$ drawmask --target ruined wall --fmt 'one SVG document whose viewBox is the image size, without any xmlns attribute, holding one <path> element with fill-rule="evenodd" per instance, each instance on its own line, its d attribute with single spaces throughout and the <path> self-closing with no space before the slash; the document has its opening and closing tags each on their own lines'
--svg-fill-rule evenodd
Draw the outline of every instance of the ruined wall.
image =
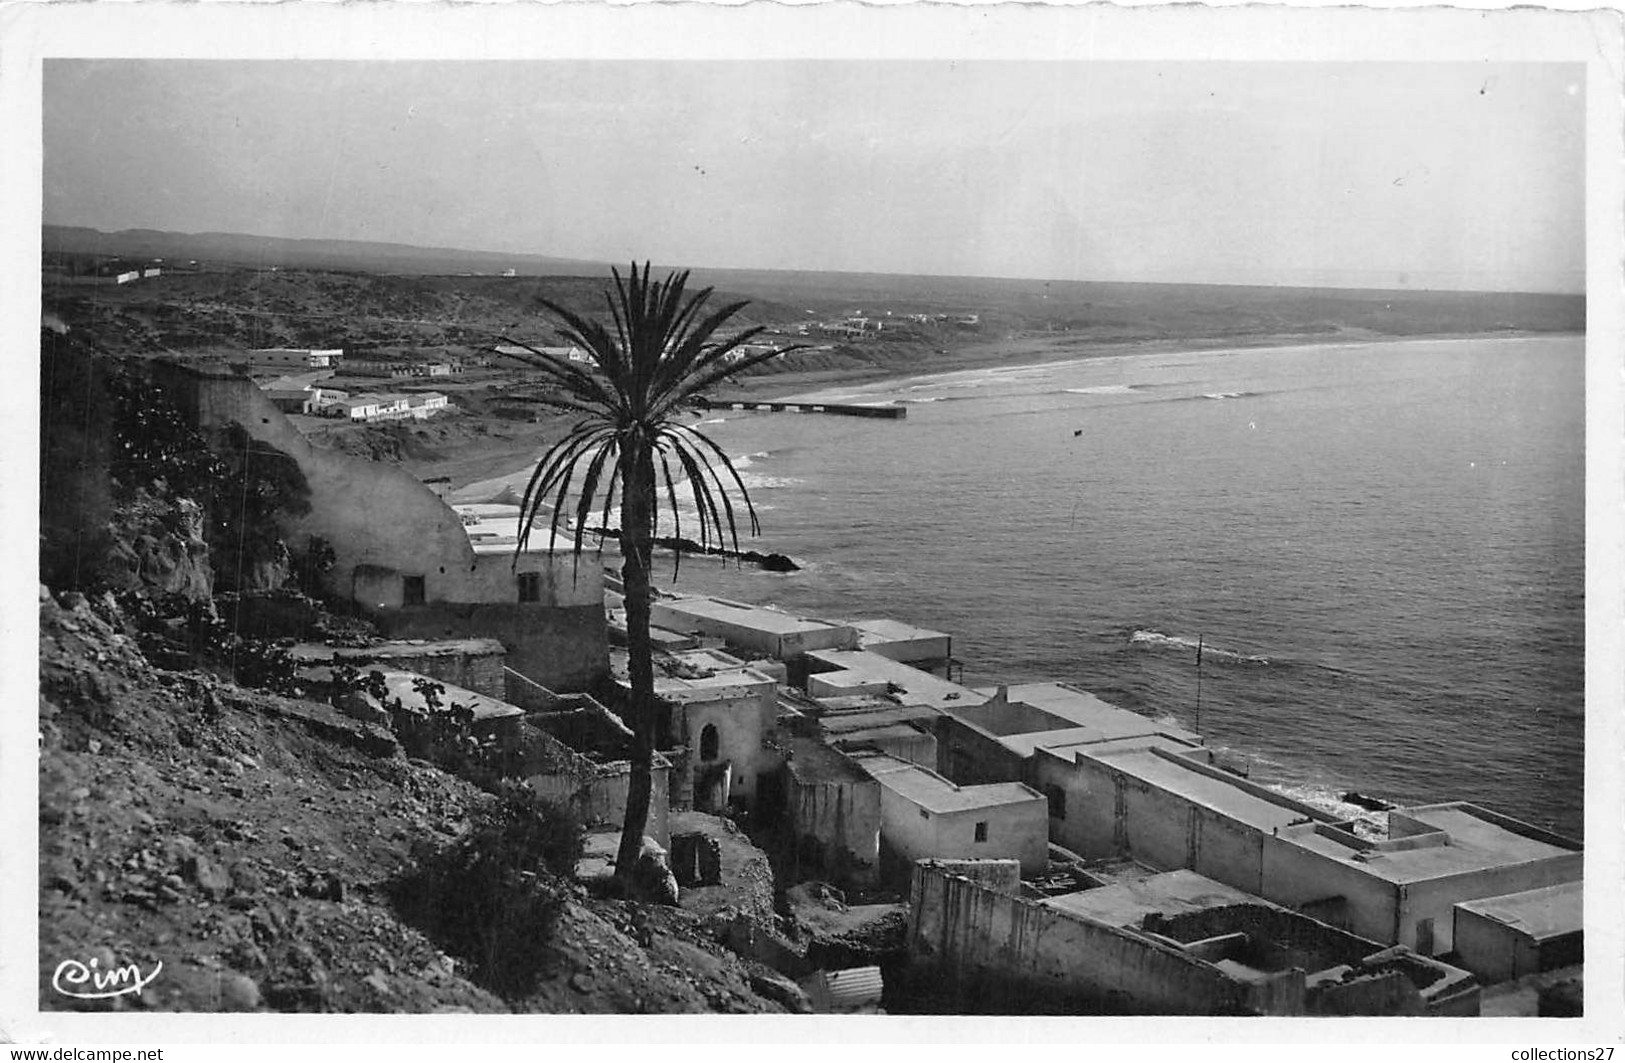
<svg viewBox="0 0 1625 1063">
<path fill-rule="evenodd" d="M 993 983 L 1006 992 L 1024 992 L 1061 1002 L 1140 1013 L 1234 1015 L 1253 1013 L 1255 1007 L 1244 988 L 1214 967 L 1174 949 L 1123 930 L 994 891 L 925 863 L 914 870 L 908 933 L 909 962 L 941 979 L 970 983 Z"/>
<path fill-rule="evenodd" d="M 630 783 L 630 764 L 624 761 L 598 766 L 581 757 L 581 762 L 572 769 L 562 766 L 526 778 L 525 784 L 545 799 L 574 808 L 588 827 L 619 827 L 624 821 Z M 669 812 L 669 765 L 657 762 L 651 770 L 652 791 L 645 834 L 664 847 L 670 847 Z"/>
<path fill-rule="evenodd" d="M 1404 975 L 1396 971 L 1387 972 L 1323 986 L 1313 995 L 1310 1007 L 1311 1014 L 1333 1016 L 1417 1016 L 1426 1013 L 1421 994 Z"/>
<path fill-rule="evenodd" d="M 374 616 L 381 630 L 391 637 L 437 639 L 476 635 L 498 639 L 506 648 L 506 667 L 556 692 L 578 692 L 590 689 L 608 673 L 608 626 L 601 603 L 560 608 L 514 602 L 497 604 L 443 602 L 385 610 Z"/>
<path fill-rule="evenodd" d="M 928 860 L 923 863 L 935 872 L 963 877 L 977 885 L 1008 896 L 1019 896 L 1021 891 L 1021 869 L 1018 861 L 1009 859 L 969 859 L 965 860 Z"/>
<path fill-rule="evenodd" d="M 844 880 L 861 885 L 872 885 L 878 875 L 881 820 L 879 784 L 873 780 L 802 780 L 792 771 L 788 778 L 791 822 L 799 845 L 807 838 L 815 839 L 820 863 L 839 885 Z"/>
<path fill-rule="evenodd" d="M 426 676 L 500 700 L 506 700 L 506 684 L 504 674 L 505 647 L 499 645 L 492 651 L 455 651 L 427 650 L 423 654 L 391 653 L 387 663 L 392 667 Z"/>
<path fill-rule="evenodd" d="M 1355 965 L 1382 947 L 1373 942 L 1293 912 L 1261 904 L 1236 904 L 1183 913 L 1172 917 L 1147 916 L 1142 928 L 1186 943 L 1228 934 L 1245 933 L 1275 967 L 1297 967 L 1312 973 L 1342 964 Z"/>
</svg>

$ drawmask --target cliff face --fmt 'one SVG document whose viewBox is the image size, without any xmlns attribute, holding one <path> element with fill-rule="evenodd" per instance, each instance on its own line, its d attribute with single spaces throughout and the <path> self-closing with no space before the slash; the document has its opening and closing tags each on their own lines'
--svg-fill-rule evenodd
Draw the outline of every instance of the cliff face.
<svg viewBox="0 0 1625 1063">
<path fill-rule="evenodd" d="M 204 538 L 202 507 L 192 500 L 157 497 L 145 490 L 138 490 L 133 500 L 116 511 L 109 522 L 110 538 L 100 577 L 112 590 L 174 596 L 193 602 L 206 602 L 213 595 L 214 577 L 208 545 Z"/>
</svg>

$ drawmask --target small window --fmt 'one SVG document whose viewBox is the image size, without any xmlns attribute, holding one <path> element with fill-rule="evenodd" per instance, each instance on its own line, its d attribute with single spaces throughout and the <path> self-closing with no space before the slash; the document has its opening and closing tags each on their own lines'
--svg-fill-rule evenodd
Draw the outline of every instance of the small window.
<svg viewBox="0 0 1625 1063">
<path fill-rule="evenodd" d="M 1048 814 L 1052 818 L 1065 820 L 1066 816 L 1066 794 L 1062 788 L 1053 784 L 1048 784 L 1043 787 L 1048 803 Z"/>
<path fill-rule="evenodd" d="M 702 761 L 711 761 L 717 759 L 719 751 L 719 735 L 716 726 L 708 723 L 702 730 L 700 740 L 700 757 Z"/>
<path fill-rule="evenodd" d="M 425 576 L 405 576 L 403 580 L 403 604 L 408 605 L 419 605 L 424 604 L 426 597 Z"/>
<path fill-rule="evenodd" d="M 541 598 L 541 582 L 540 573 L 534 572 L 527 572 L 518 574 L 518 601 L 523 602 L 539 602 Z"/>
<path fill-rule="evenodd" d="M 988 841 L 988 825 L 986 821 L 979 821 L 975 823 L 974 832 L 974 840 L 979 843 Z"/>
</svg>

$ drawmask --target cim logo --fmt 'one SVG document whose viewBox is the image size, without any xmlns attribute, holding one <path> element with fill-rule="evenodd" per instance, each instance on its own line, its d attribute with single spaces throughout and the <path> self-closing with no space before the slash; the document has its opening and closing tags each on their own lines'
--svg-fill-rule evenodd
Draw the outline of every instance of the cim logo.
<svg viewBox="0 0 1625 1063">
<path fill-rule="evenodd" d="M 52 986 L 58 994 L 77 999 L 105 999 L 132 993 L 138 994 L 160 974 L 163 964 L 159 962 L 149 975 L 143 976 L 139 966 L 133 963 L 117 967 L 102 967 L 100 959 L 91 957 L 88 964 L 77 960 L 64 960 L 57 967 L 52 978 Z"/>
</svg>

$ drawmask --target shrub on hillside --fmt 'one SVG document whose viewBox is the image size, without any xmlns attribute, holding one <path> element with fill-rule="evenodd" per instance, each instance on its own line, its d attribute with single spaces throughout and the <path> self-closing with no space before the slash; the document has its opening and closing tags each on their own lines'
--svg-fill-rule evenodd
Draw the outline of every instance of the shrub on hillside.
<svg viewBox="0 0 1625 1063">
<path fill-rule="evenodd" d="M 507 999 L 523 996 L 533 988 L 544 964 L 546 942 L 550 940 L 567 893 L 567 882 L 584 848 L 583 825 L 571 810 L 540 800 L 530 790 L 517 786 L 506 789 L 495 807 L 483 815 L 465 838 L 443 850 L 420 852 L 416 868 L 392 883 L 391 892 L 398 911 L 453 955 L 470 964 L 470 979 Z"/>
</svg>

